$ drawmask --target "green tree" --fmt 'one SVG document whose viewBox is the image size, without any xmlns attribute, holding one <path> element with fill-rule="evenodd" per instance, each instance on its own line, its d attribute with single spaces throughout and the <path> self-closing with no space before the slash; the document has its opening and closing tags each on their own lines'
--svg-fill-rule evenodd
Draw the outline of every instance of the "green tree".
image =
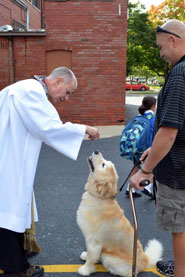
<svg viewBox="0 0 185 277">
<path fill-rule="evenodd" d="M 149 14 L 138 7 L 139 2 L 135 4 L 129 3 L 128 7 L 129 9 L 128 30 L 127 35 L 127 75 L 134 75 L 134 70 L 140 68 L 145 68 L 145 70 L 151 71 L 160 76 L 165 77 L 168 71 L 168 67 L 165 61 L 161 60 L 159 55 L 159 51 L 156 44 L 156 30 L 152 23 L 149 19 Z"/>
</svg>

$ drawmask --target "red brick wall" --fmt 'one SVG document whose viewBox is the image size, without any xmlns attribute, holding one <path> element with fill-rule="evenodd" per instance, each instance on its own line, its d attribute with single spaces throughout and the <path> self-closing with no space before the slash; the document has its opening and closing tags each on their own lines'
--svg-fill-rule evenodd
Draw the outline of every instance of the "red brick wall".
<svg viewBox="0 0 185 277">
<path fill-rule="evenodd" d="M 34 74 L 45 74 L 45 39 L 41 37 L 16 37 L 18 38 L 14 38 L 14 50 L 15 72 L 15 81 L 19 80 L 33 77 Z"/>
<path fill-rule="evenodd" d="M 83 123 L 91 125 L 116 125 L 121 123 L 125 118 L 125 94 L 126 60 L 127 8 L 127 0 L 120 1 L 116 0 L 76 1 L 56 2 L 45 0 L 45 20 L 47 33 L 47 37 L 17 37 L 13 39 L 14 51 L 14 59 L 15 81 L 22 79 L 29 78 L 35 74 L 45 74 L 46 70 L 45 56 L 47 51 L 54 50 L 68 50 L 72 51 L 72 69 L 77 77 L 78 81 L 78 89 L 68 102 L 57 105 L 57 108 L 63 121 L 69 121 Z M 8 63 L 0 73 L 4 79 L 0 80 L 0 87 L 2 88 L 6 82 L 5 80 L 8 74 Z M 4 58 L 4 65 L 8 61 L 8 57 L 2 57 L 0 54 L 0 61 Z M 121 2 L 121 16 L 118 15 L 118 6 Z M 0 37 L 0 46 L 2 41 L 8 41 Z M 7 47 L 2 50 L 8 54 Z"/>
<path fill-rule="evenodd" d="M 14 19 L 20 23 L 24 25 L 26 25 L 26 11 L 12 1 L 10 0 L 1 0 L 0 3 L 0 26 L 8 24 L 9 25 L 13 26 L 13 21 Z M 38 9 L 34 6 L 28 1 L 24 0 L 20 0 L 28 6 L 29 12 L 29 28 L 32 29 L 37 29 L 41 28 L 41 17 L 40 10 Z"/>
<path fill-rule="evenodd" d="M 10 73 L 9 62 L 9 42 L 7 38 L 4 38 L 0 37 L 0 89 L 1 89 L 7 85 L 10 81 L 9 77 Z"/>
<path fill-rule="evenodd" d="M 114 0 L 112 1 L 89 1 L 45 2 L 45 13 L 47 25 L 47 50 L 60 49 L 71 49 L 73 54 L 72 65 L 72 69 L 75 73 L 78 80 L 79 86 L 75 94 L 71 98 L 68 103 L 58 105 L 58 109 L 64 121 L 72 118 L 73 121 L 99 125 L 117 124 L 124 119 L 124 109 L 126 57 L 127 9 L 127 1 L 122 1 Z M 118 15 L 118 6 L 121 2 L 121 16 Z M 61 33 L 59 28 L 61 24 Z"/>
</svg>

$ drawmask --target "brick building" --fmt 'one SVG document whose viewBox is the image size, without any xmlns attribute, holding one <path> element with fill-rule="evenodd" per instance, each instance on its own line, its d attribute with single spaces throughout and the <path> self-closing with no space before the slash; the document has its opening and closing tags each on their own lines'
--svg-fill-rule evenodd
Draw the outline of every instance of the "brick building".
<svg viewBox="0 0 185 277">
<path fill-rule="evenodd" d="M 0 7 L 0 26 L 8 25 L 12 26 L 12 31 L 4 30 L 0 29 L 0 89 L 15 81 L 31 77 L 35 74 L 49 74 L 53 68 L 61 66 L 66 66 L 72 69 L 78 80 L 78 89 L 68 102 L 58 104 L 56 106 L 63 121 L 68 121 L 93 125 L 112 125 L 123 124 L 125 119 L 125 95 L 126 61 L 127 23 L 127 0 L 19 0 L 1 0 Z"/>
</svg>

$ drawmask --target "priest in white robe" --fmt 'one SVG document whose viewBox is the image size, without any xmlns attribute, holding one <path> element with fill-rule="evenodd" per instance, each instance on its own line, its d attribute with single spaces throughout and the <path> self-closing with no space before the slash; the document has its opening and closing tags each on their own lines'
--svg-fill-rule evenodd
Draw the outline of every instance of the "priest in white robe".
<svg viewBox="0 0 185 277">
<path fill-rule="evenodd" d="M 29 79 L 17 82 L 7 87 L 0 92 L 0 177 L 0 269 L 4 270 L 6 274 L 21 274 L 31 270 L 31 276 L 42 276 L 44 272 L 42 268 L 34 266 L 30 266 L 25 256 L 23 249 L 23 235 L 26 229 L 31 227 L 31 206 L 34 180 L 41 146 L 43 142 L 70 158 L 76 160 L 85 134 L 88 134 L 90 139 L 95 139 L 99 138 L 99 133 L 97 129 L 86 125 L 67 123 L 63 124 L 55 108 L 51 103 L 68 100 L 69 96 L 74 92 L 77 87 L 77 81 L 73 72 L 65 67 L 55 69 L 48 77 L 37 76 L 33 79 Z M 35 215 L 37 215 L 35 206 Z"/>
</svg>

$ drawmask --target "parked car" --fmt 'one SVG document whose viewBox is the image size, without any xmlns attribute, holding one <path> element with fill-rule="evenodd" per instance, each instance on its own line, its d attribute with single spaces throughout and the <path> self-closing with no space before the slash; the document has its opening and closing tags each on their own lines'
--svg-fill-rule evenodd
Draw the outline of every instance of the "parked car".
<svg viewBox="0 0 185 277">
<path fill-rule="evenodd" d="M 145 84 L 141 83 L 142 82 L 138 82 L 132 81 L 134 82 L 127 82 L 126 85 L 126 90 L 132 90 L 145 91 L 150 89 L 150 87 Z"/>
</svg>

